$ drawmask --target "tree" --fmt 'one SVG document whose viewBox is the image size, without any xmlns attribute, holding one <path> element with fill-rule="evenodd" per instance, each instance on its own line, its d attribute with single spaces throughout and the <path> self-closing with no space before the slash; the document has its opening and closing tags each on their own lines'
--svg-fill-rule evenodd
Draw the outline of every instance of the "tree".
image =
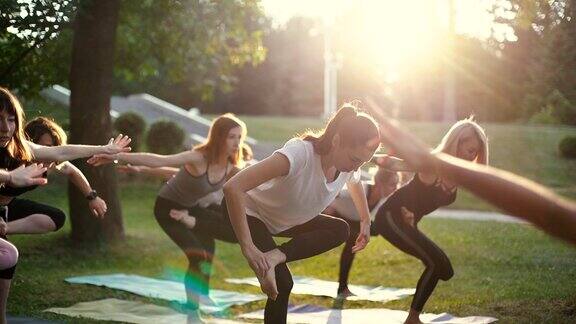
<svg viewBox="0 0 576 324">
<path fill-rule="evenodd" d="M 72 47 L 72 60 L 70 66 L 70 81 L 71 93 L 70 104 L 71 143 L 96 144 L 105 143 L 112 135 L 111 121 L 109 108 L 113 85 L 113 74 L 116 33 L 120 4 L 120 0 L 108 0 L 106 1 L 93 1 L 85 4 L 77 14 L 74 24 L 74 35 Z M 98 238 L 101 233 L 105 239 L 120 239 L 124 237 L 121 209 L 117 191 L 117 182 L 112 165 L 99 168 L 88 167 L 83 161 L 76 160 L 74 164 L 83 172 L 102 198 L 107 202 L 108 212 L 102 223 L 98 222 L 90 213 L 82 193 L 73 186 L 68 186 L 71 219 L 72 231 L 72 238 L 78 240 L 93 240 Z"/>
<path fill-rule="evenodd" d="M 513 0 L 508 9 L 515 14 L 506 16 L 515 18 L 499 19 L 512 25 L 519 37 L 526 36 L 530 39 L 530 48 L 524 48 L 528 58 L 521 65 L 527 80 L 523 83 L 523 94 L 522 103 L 524 107 L 525 117 L 529 118 L 536 114 L 543 113 L 550 114 L 560 122 L 569 124 L 576 125 L 576 78 L 573 72 L 576 68 L 576 0 Z"/>
</svg>

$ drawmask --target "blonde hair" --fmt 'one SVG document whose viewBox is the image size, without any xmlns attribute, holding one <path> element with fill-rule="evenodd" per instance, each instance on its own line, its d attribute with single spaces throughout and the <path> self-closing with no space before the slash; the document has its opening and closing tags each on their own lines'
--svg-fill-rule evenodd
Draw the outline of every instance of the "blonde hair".
<svg viewBox="0 0 576 324">
<path fill-rule="evenodd" d="M 467 118 L 456 122 L 448 131 L 444 136 L 438 146 L 433 151 L 433 153 L 445 153 L 457 157 L 458 145 L 464 138 L 462 137 L 466 130 L 472 130 L 480 143 L 480 148 L 474 162 L 487 165 L 489 161 L 489 152 L 488 139 L 483 128 L 475 122 L 473 115 Z"/>
<path fill-rule="evenodd" d="M 247 133 L 247 131 L 245 123 L 231 113 L 226 113 L 216 118 L 211 125 L 208 135 L 207 141 L 194 147 L 194 149 L 204 154 L 208 164 L 218 161 L 222 156 L 226 154 L 226 141 L 229 131 L 234 128 L 240 127 L 242 131 L 240 145 L 241 149 Z M 243 150 L 239 149 L 235 155 L 229 158 L 229 161 L 235 166 L 239 166 L 243 164 Z"/>
</svg>

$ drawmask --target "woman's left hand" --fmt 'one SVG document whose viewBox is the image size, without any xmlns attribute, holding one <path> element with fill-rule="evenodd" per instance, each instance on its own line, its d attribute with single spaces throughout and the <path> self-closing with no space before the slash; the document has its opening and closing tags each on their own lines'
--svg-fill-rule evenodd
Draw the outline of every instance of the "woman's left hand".
<svg viewBox="0 0 576 324">
<path fill-rule="evenodd" d="M 131 152 L 131 148 L 127 145 L 129 145 L 131 141 L 131 139 L 129 136 L 120 134 L 114 139 L 115 138 L 110 139 L 109 143 L 105 146 L 104 147 L 104 153 L 109 154 L 115 154 L 125 152 Z"/>
<path fill-rule="evenodd" d="M 98 218 L 104 218 L 104 216 L 107 210 L 107 206 L 104 200 L 99 197 L 96 197 L 88 203 L 90 209 L 94 216 Z"/>
<path fill-rule="evenodd" d="M 361 222 L 360 225 L 360 231 L 356 240 L 355 244 L 352 248 L 352 252 L 355 253 L 365 248 L 369 242 L 370 240 L 370 223 L 369 221 L 367 222 Z"/>
</svg>

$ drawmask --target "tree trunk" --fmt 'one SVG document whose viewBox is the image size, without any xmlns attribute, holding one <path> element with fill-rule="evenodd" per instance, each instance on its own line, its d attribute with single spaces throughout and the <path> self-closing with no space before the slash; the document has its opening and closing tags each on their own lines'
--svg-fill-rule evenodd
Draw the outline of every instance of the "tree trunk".
<svg viewBox="0 0 576 324">
<path fill-rule="evenodd" d="M 71 64 L 69 81 L 71 90 L 70 107 L 70 121 L 71 143 L 82 144 L 104 144 L 112 137 L 110 110 L 110 99 L 112 92 L 116 32 L 119 10 L 119 0 L 95 1 L 82 2 L 75 21 Z M 89 211 L 85 197 L 79 190 L 69 184 L 68 189 L 70 212 L 70 218 L 72 229 L 71 235 L 73 239 L 81 241 L 93 241 L 103 239 L 107 241 L 123 239 L 124 235 L 121 208 L 118 198 L 117 182 L 114 169 L 111 165 L 95 168 L 89 167 L 84 159 L 74 161 L 75 165 L 84 173 L 94 189 L 98 191 L 100 197 L 105 200 L 108 206 L 108 211 L 103 221 L 97 220 Z"/>
</svg>

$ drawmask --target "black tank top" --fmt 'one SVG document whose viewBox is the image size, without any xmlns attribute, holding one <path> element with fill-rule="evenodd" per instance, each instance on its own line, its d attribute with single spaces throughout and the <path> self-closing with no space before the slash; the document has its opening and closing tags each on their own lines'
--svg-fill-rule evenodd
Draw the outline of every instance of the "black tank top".
<svg viewBox="0 0 576 324">
<path fill-rule="evenodd" d="M 5 148 L 0 148 L 0 168 L 10 171 L 17 168 L 21 165 L 26 164 L 12 157 Z M 35 186 L 20 187 L 11 187 L 5 184 L 0 186 L 0 195 L 8 197 L 15 197 L 25 193 L 34 189 L 38 186 L 34 185 Z M 47 173 L 44 173 L 43 177 L 47 177 Z"/>
<path fill-rule="evenodd" d="M 457 195 L 455 190 L 452 192 L 448 192 L 440 186 L 438 178 L 434 184 L 428 185 L 422 182 L 416 173 L 411 181 L 393 193 L 379 210 L 377 215 L 384 214 L 381 212 L 390 211 L 394 217 L 401 215 L 401 207 L 404 207 L 414 213 L 416 223 L 420 221 L 422 217 L 432 212 L 440 207 L 449 205 L 455 201 Z"/>
</svg>

